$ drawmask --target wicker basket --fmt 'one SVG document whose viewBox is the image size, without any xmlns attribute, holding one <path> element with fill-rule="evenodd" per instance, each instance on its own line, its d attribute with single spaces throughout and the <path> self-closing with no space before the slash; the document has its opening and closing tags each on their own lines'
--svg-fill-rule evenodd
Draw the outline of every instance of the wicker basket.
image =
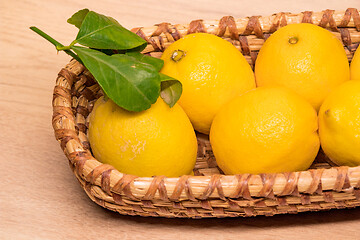
<svg viewBox="0 0 360 240">
<path fill-rule="evenodd" d="M 100 163 L 92 156 L 86 135 L 88 123 L 87 118 L 94 102 L 101 94 L 99 87 L 89 72 L 78 62 L 73 60 L 59 72 L 53 96 L 53 125 L 56 137 L 69 161 L 72 170 L 89 197 L 98 204 L 108 209 L 127 215 L 191 218 L 231 217 L 281 214 L 355 207 L 360 205 L 360 167 L 337 167 L 329 165 L 325 155 L 320 153 L 309 171 L 272 174 L 247 175 L 224 175 L 218 170 L 207 136 L 198 135 L 199 149 L 197 162 L 194 171 L 196 176 L 182 176 L 178 178 L 167 178 L 163 176 L 147 177 L 138 177 L 121 173 L 109 165 Z M 252 67 L 258 52 L 266 38 L 277 29 L 287 24 L 304 22 L 316 24 L 333 32 L 342 41 L 350 61 L 360 41 L 360 17 L 357 9 L 350 8 L 345 11 L 326 10 L 321 12 L 305 12 L 298 14 L 280 13 L 267 17 L 255 16 L 247 18 L 235 19 L 231 16 L 226 16 L 217 21 L 195 20 L 188 24 L 172 25 L 168 23 L 163 23 L 147 28 L 136 28 L 132 30 L 149 43 L 144 52 L 154 56 L 160 56 L 162 51 L 172 42 L 189 33 L 204 32 L 215 34 L 229 41 L 241 51 Z"/>
</svg>

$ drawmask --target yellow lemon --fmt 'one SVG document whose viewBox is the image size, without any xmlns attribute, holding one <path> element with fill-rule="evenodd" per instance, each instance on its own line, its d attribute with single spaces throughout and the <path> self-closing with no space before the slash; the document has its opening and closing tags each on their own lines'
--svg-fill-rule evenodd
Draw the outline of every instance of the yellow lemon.
<svg viewBox="0 0 360 240">
<path fill-rule="evenodd" d="M 249 173 L 254 174 L 265 173 L 288 172 L 306 170 L 313 162 L 318 152 L 320 144 L 317 131 L 318 129 L 317 114 L 313 107 L 304 99 L 288 89 L 276 87 L 260 87 L 234 99 L 224 106 L 214 118 L 210 133 L 210 141 L 218 166 L 223 170 L 225 174 L 234 174 Z"/>
<path fill-rule="evenodd" d="M 164 52 L 161 58 L 165 61 L 161 72 L 177 79 L 183 84 L 183 92 L 181 97 L 179 103 L 189 117 L 195 129 L 200 132 L 208 134 L 214 116 L 223 105 L 233 98 L 251 89 L 255 88 L 255 83 L 253 71 L 242 54 L 229 42 L 221 38 L 211 34 L 201 33 L 194 33 L 186 36 L 171 44 Z"/>
<path fill-rule="evenodd" d="M 358 47 L 355 53 L 351 62 L 350 69 L 350 79 L 353 80 L 360 80 L 360 47 Z"/>
<path fill-rule="evenodd" d="M 258 55 L 255 66 L 255 72 L 256 82 L 258 86 L 284 86 L 296 92 L 310 102 L 317 111 L 328 94 L 339 85 L 345 81 L 349 80 L 349 65 L 345 51 L 340 41 L 331 33 L 327 30 L 315 25 L 306 23 L 299 24 L 291 24 L 279 29 L 271 36 L 266 40 Z"/>
<path fill-rule="evenodd" d="M 355 166 L 360 165 L 360 85 L 360 81 L 348 81 L 340 86 L 327 97 L 321 107 L 319 113 L 319 132 L 322 149 L 329 158 L 336 164 L 341 165 Z"/>
<path fill-rule="evenodd" d="M 171 109 L 160 97 L 157 101 L 150 109 L 137 113 L 127 111 L 119 107 L 111 100 L 105 100 L 101 97 L 97 101 L 89 118 L 89 123 L 88 136 L 92 151 L 96 159 L 104 163 L 112 165 L 122 173 L 131 174 L 143 177 L 150 177 L 156 175 L 164 175 L 168 177 L 177 177 L 187 174 L 191 175 L 195 164 L 197 155 L 197 141 L 195 133 L 189 120 L 185 113 L 180 106 L 176 104 Z"/>
</svg>

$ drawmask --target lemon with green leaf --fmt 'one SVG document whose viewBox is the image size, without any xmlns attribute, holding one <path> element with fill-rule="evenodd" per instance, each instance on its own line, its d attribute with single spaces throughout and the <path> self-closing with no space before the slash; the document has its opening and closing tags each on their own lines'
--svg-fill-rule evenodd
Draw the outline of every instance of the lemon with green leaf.
<svg viewBox="0 0 360 240">
<path fill-rule="evenodd" d="M 89 121 L 88 138 L 94 155 L 97 160 L 111 165 L 121 172 L 127 174 L 131 174 L 143 177 L 150 177 L 156 175 L 164 175 L 168 177 L 178 177 L 182 175 L 191 174 L 195 164 L 197 155 L 197 139 L 193 128 L 187 116 L 180 106 L 176 104 L 171 108 L 160 98 L 147 110 L 140 112 L 130 112 L 116 105 L 112 100 L 101 97 L 97 101 L 89 117 Z"/>
</svg>

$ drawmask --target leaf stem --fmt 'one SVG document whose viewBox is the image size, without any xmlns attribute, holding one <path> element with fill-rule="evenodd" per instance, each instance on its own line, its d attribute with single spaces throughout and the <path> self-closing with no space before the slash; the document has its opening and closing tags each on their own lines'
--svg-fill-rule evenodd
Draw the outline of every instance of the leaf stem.
<svg viewBox="0 0 360 240">
<path fill-rule="evenodd" d="M 41 30 L 34 26 L 33 25 L 30 29 L 41 36 L 45 39 L 47 40 L 55 46 L 58 51 L 60 51 L 62 50 L 69 55 L 75 59 L 79 62 L 82 63 L 82 62 L 78 56 L 73 52 L 70 50 L 70 46 L 65 46 L 51 37 Z"/>
<path fill-rule="evenodd" d="M 70 46 L 58 46 L 55 48 L 59 51 L 63 51 L 70 50 Z"/>
</svg>

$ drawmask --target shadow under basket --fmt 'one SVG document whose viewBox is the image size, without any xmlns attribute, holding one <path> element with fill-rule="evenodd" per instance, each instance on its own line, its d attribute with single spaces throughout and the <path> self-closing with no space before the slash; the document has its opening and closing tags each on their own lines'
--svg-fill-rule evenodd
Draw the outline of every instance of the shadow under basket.
<svg viewBox="0 0 360 240">
<path fill-rule="evenodd" d="M 223 175 L 217 167 L 207 136 L 198 134 L 199 149 L 197 162 L 194 170 L 195 176 L 182 176 L 178 178 L 167 178 L 163 176 L 147 177 L 139 177 L 121 173 L 109 165 L 100 163 L 92 156 L 89 143 L 86 135 L 88 126 L 87 117 L 91 111 L 94 101 L 101 96 L 100 88 L 85 67 L 72 59 L 59 73 L 53 95 L 53 117 L 52 122 L 56 137 L 69 161 L 70 166 L 88 196 L 95 202 L 105 208 L 127 215 L 132 215 L 179 218 L 246 217 L 260 215 L 271 216 L 275 214 L 283 214 L 356 207 L 360 205 L 360 167 L 337 167 L 329 165 L 325 155 L 321 151 L 312 167 L 307 171 L 272 174 L 259 174 Z M 312 12 L 308 11 L 298 14 L 280 13 L 265 17 L 258 16 L 236 19 L 228 15 L 218 20 L 195 20 L 188 24 L 176 24 L 162 23 L 146 28 L 134 28 L 133 31 L 149 43 L 143 53 L 158 57 L 166 47 L 184 35 L 197 32 L 205 32 L 217 35 L 229 41 L 242 53 L 253 68 L 259 49 L 266 39 L 279 28 L 287 24 L 304 22 L 318 25 L 331 31 L 343 44 L 350 61 L 360 41 L 360 18 L 358 9 L 350 8 L 345 11 L 326 10 L 321 12 Z"/>
</svg>

